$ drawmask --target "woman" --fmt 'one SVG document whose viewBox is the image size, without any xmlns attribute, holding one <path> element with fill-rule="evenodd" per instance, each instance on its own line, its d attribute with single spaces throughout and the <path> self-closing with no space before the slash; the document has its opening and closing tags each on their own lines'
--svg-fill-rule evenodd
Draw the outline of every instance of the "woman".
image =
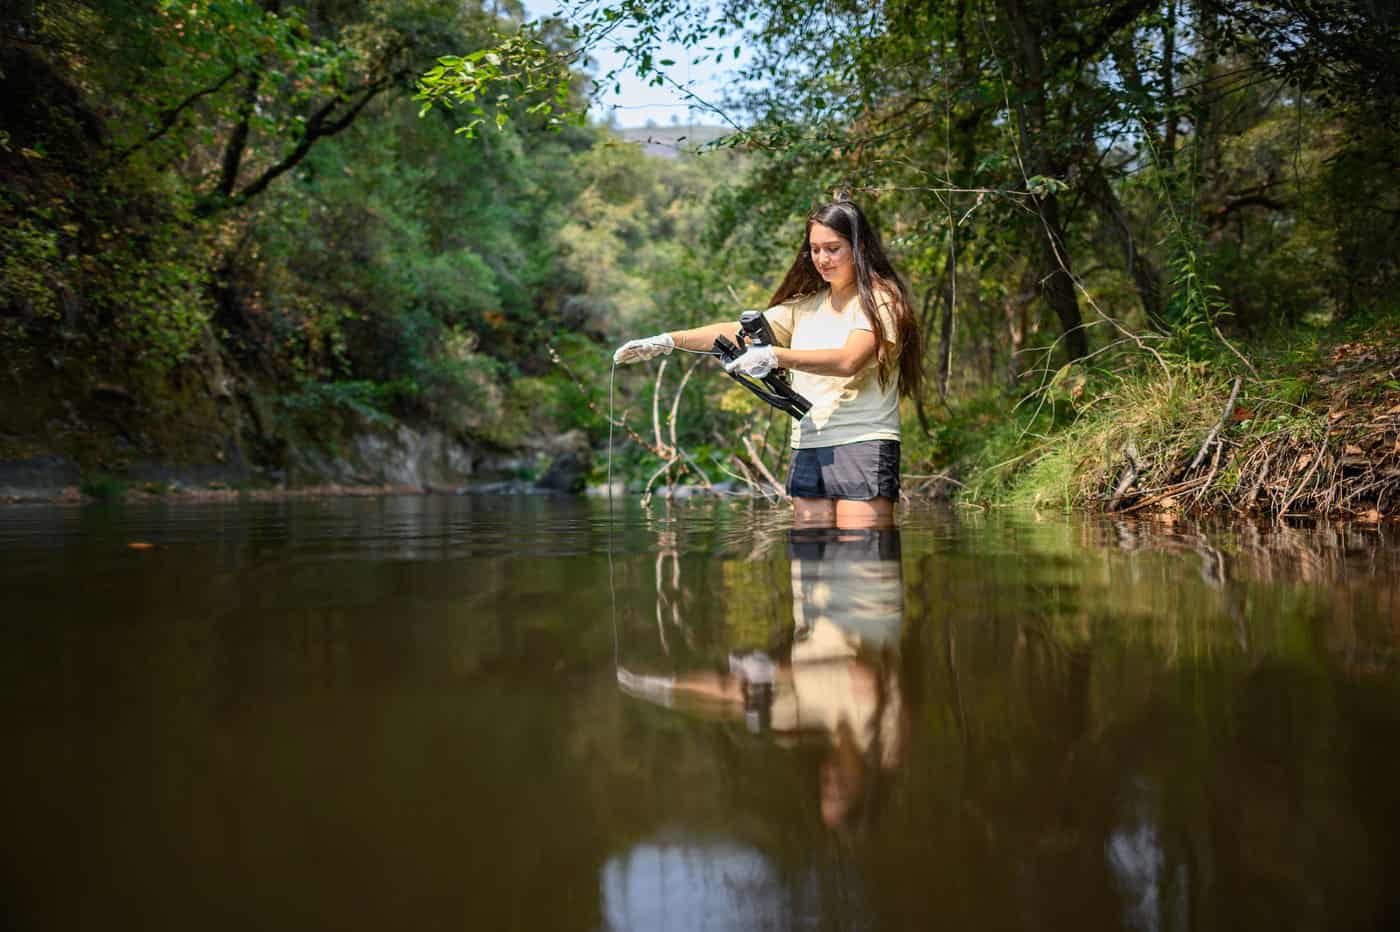
<svg viewBox="0 0 1400 932">
<path fill-rule="evenodd" d="M 793 371 L 792 387 L 813 404 L 792 434 L 793 453 L 787 483 L 798 525 L 850 527 L 889 526 L 899 494 L 899 396 L 914 396 L 921 382 L 918 333 L 906 288 L 885 255 L 878 236 L 861 210 L 851 201 L 836 201 L 813 212 L 808 219 L 803 244 L 765 312 L 779 346 L 751 348 L 726 368 L 760 378 L 776 367 Z M 726 322 L 630 341 L 615 351 L 614 363 L 624 364 L 653 358 L 676 349 L 710 351 L 717 336 L 734 337 L 735 323 Z"/>
</svg>

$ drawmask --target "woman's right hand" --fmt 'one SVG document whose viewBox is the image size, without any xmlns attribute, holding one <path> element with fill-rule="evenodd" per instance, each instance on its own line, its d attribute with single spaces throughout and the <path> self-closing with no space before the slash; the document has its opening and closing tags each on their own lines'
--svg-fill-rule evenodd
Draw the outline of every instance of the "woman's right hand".
<svg viewBox="0 0 1400 932">
<path fill-rule="evenodd" d="M 675 342 L 668 332 L 649 337 L 629 341 L 617 349 L 613 356 L 614 364 L 621 365 L 649 360 L 661 355 L 670 353 L 675 348 Z"/>
</svg>

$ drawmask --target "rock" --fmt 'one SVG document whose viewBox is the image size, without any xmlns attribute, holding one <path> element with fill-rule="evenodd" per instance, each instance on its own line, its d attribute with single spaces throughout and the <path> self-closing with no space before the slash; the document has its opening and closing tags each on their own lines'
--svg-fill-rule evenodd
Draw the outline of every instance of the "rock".
<svg viewBox="0 0 1400 932">
<path fill-rule="evenodd" d="M 388 427 L 374 427 L 365 429 L 349 438 L 343 455 L 333 457 L 312 445 L 295 446 L 288 452 L 289 478 L 292 485 L 325 483 L 399 486 L 435 490 L 450 489 L 454 491 L 464 486 L 476 468 L 472 451 L 456 439 L 440 430 L 420 430 L 401 423 Z"/>
<path fill-rule="evenodd" d="M 574 431 L 564 435 L 576 434 L 576 444 L 573 449 L 565 449 L 555 455 L 545 473 L 535 485 L 541 489 L 570 494 L 579 494 L 584 491 L 587 476 L 592 466 L 592 454 L 583 431 Z"/>
<path fill-rule="evenodd" d="M 458 485 L 473 471 L 471 453 L 439 430 L 419 431 L 401 423 L 390 431 L 361 433 L 352 440 L 350 460 L 358 477 L 365 477 L 392 485 L 425 486 L 429 485 L 448 486 Z"/>
<path fill-rule="evenodd" d="M 575 454 L 562 454 L 553 461 L 544 475 L 537 481 L 536 486 L 544 490 L 570 494 L 578 494 L 583 492 L 586 482 L 586 476 L 592 467 L 587 459 Z"/>
<path fill-rule="evenodd" d="M 610 493 L 615 497 L 620 497 L 626 494 L 626 490 L 625 483 L 618 481 L 613 481 L 610 490 L 608 484 L 604 483 L 587 487 L 585 493 L 591 496 L 598 496 L 607 497 Z"/>
<path fill-rule="evenodd" d="M 62 456 L 42 456 L 29 459 L 11 460 L 0 460 L 0 497 L 17 500 L 58 496 L 65 488 L 75 486 L 80 480 L 80 471 L 74 463 Z"/>
<path fill-rule="evenodd" d="M 463 489 L 463 494 L 478 495 L 518 495 L 531 494 L 540 491 L 525 480 L 502 480 L 498 481 L 479 482 L 471 484 Z"/>
</svg>

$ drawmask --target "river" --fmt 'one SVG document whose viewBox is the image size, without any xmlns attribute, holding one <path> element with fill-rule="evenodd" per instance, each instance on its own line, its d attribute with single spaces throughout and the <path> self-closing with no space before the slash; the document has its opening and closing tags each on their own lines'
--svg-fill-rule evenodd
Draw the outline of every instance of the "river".
<svg viewBox="0 0 1400 932">
<path fill-rule="evenodd" d="M 891 532 L 795 532 L 787 512 L 743 502 L 678 503 L 477 496 L 129 506 L 19 506 L 0 510 L 0 724 L 7 760 L 0 770 L 0 924 L 13 929 L 1384 929 L 1400 920 L 1400 537 L 1393 528 L 1166 525 L 1019 513 L 911 509 Z"/>
</svg>

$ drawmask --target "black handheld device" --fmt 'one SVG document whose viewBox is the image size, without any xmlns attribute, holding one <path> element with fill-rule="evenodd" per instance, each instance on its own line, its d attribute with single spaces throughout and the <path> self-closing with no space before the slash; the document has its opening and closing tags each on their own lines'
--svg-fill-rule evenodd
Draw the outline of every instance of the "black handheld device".
<svg viewBox="0 0 1400 932">
<path fill-rule="evenodd" d="M 737 335 L 741 349 L 746 348 L 746 343 L 756 345 L 772 345 L 774 340 L 770 324 L 762 311 L 750 310 L 742 313 L 739 319 L 740 329 Z"/>
<path fill-rule="evenodd" d="M 765 402 L 790 414 L 794 419 L 802 420 L 812 404 L 790 386 L 787 370 L 775 369 L 759 380 L 737 373 L 727 373 L 735 380 Z M 763 312 L 750 310 L 742 313 L 734 342 L 722 336 L 715 340 L 714 349 L 725 363 L 729 363 L 743 354 L 749 345 L 760 346 L 772 345 L 774 341 L 771 328 Z"/>
</svg>

